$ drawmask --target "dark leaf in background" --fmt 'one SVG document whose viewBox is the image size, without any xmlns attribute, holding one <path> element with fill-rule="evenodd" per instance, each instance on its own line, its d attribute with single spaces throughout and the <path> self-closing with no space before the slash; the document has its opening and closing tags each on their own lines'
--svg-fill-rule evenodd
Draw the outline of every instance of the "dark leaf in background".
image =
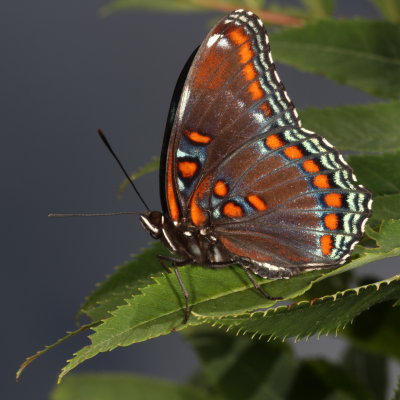
<svg viewBox="0 0 400 400">
<path fill-rule="evenodd" d="M 300 399 L 315 400 L 371 400 L 373 399 L 365 388 L 350 374 L 342 367 L 321 359 L 305 360 L 301 362 L 300 368 L 293 385 L 292 389 L 286 400 L 296 400 Z"/>
<path fill-rule="evenodd" d="M 230 335 L 218 330 L 201 327 L 187 330 L 184 334 L 185 337 L 197 353 L 201 361 L 203 374 L 209 385 L 221 398 L 229 400 L 241 400 L 286 399 L 300 363 L 293 355 L 289 346 L 277 343 L 268 343 L 264 341 L 253 341 L 246 337 Z"/>
<path fill-rule="evenodd" d="M 305 128 L 312 130 L 328 139 L 332 144 L 342 151 L 347 150 L 365 152 L 377 152 L 394 151 L 400 149 L 400 102 L 396 101 L 385 103 L 378 103 L 366 105 L 356 106 L 329 107 L 320 109 L 316 108 L 308 108 L 300 111 L 300 116 Z"/>
<path fill-rule="evenodd" d="M 400 26 L 387 22 L 360 20 L 326 20 L 313 22 L 301 28 L 292 28 L 272 35 L 271 40 L 272 55 L 277 60 L 308 72 L 317 73 L 340 83 L 355 87 L 375 96 L 386 98 L 398 98 L 400 94 L 400 43 Z"/>
<path fill-rule="evenodd" d="M 394 345 L 400 336 L 400 328 L 399 309 L 393 306 L 392 302 L 385 302 L 376 305 L 367 312 L 360 315 L 354 320 L 352 324 L 347 325 L 343 333 L 347 337 L 356 345 L 366 351 L 374 353 L 383 356 L 396 358 L 400 361 L 400 346 Z"/>
<path fill-rule="evenodd" d="M 371 398 L 378 400 L 386 398 L 387 378 L 387 360 L 384 356 L 368 353 L 356 347 L 350 346 L 346 351 L 343 358 L 343 366 L 348 372 L 356 377 L 362 386 L 370 392 Z"/>
<path fill-rule="evenodd" d="M 371 191 L 375 195 L 396 194 L 400 193 L 400 151 L 392 153 L 387 153 L 378 156 L 370 155 L 353 156 L 349 158 L 349 162 L 353 169 L 359 181 Z M 399 105 L 398 112 L 400 117 L 400 103 Z"/>
<path fill-rule="evenodd" d="M 375 196 L 372 209 L 372 215 L 368 224 L 375 225 L 385 220 L 394 219 L 400 219 L 400 206 L 399 208 L 400 200 L 400 194 L 395 194 L 391 195 Z"/>
</svg>

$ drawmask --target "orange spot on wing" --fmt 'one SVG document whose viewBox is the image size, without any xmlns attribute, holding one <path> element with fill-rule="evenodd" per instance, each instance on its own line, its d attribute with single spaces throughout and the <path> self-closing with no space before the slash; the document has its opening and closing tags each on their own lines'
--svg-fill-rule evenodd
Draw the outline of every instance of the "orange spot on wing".
<svg viewBox="0 0 400 400">
<path fill-rule="evenodd" d="M 238 53 L 239 51 L 240 62 L 243 64 L 247 64 L 252 58 L 254 54 L 250 44 L 251 43 L 247 42 L 240 47 Z"/>
<path fill-rule="evenodd" d="M 304 156 L 301 150 L 296 146 L 290 146 L 284 150 L 284 153 L 288 158 L 293 159 L 298 159 L 303 157 Z"/>
<path fill-rule="evenodd" d="M 267 209 L 267 205 L 266 204 L 259 196 L 255 195 L 251 195 L 247 197 L 247 201 L 256 209 L 259 211 L 263 211 Z"/>
<path fill-rule="evenodd" d="M 270 116 L 272 112 L 271 108 L 270 107 L 267 103 L 263 103 L 260 107 L 264 112 L 264 113 L 266 116 Z"/>
<path fill-rule="evenodd" d="M 217 181 L 214 187 L 214 192 L 217 196 L 222 197 L 226 196 L 228 192 L 228 188 L 225 182 L 221 181 Z"/>
<path fill-rule="evenodd" d="M 178 169 L 180 173 L 183 178 L 189 178 L 193 177 L 196 172 L 198 167 L 196 163 L 191 161 L 182 161 L 178 163 Z"/>
<path fill-rule="evenodd" d="M 248 35 L 244 32 L 243 28 L 238 28 L 228 33 L 228 37 L 231 39 L 234 44 L 239 46 L 248 40 Z"/>
<path fill-rule="evenodd" d="M 193 222 L 196 226 L 200 226 L 203 225 L 206 220 L 206 215 L 202 208 L 194 201 L 192 201 L 190 209 L 191 214 L 191 218 Z"/>
<path fill-rule="evenodd" d="M 243 74 L 245 78 L 245 79 L 250 81 L 256 78 L 257 75 L 254 67 L 252 63 L 248 63 L 243 69 Z"/>
<path fill-rule="evenodd" d="M 332 193 L 325 195 L 324 199 L 326 204 L 331 207 L 338 207 L 336 208 L 342 207 L 342 195 L 339 193 Z"/>
<path fill-rule="evenodd" d="M 205 194 L 209 192 L 210 186 L 210 181 L 209 177 L 205 177 L 194 193 L 192 198 L 190 202 L 190 212 L 192 221 L 196 226 L 200 226 L 205 223 L 207 219 L 207 215 L 203 209 L 198 205 L 197 201 L 204 198 Z"/>
<path fill-rule="evenodd" d="M 168 204 L 168 207 L 170 215 L 173 221 L 178 221 L 179 219 L 179 208 L 177 203 L 174 189 L 173 178 L 172 157 L 170 156 L 168 160 L 167 167 L 167 188 L 166 192 Z"/>
<path fill-rule="evenodd" d="M 316 175 L 313 180 L 313 182 L 316 187 L 323 188 L 330 188 L 329 180 L 327 175 L 321 174 L 320 175 Z"/>
<path fill-rule="evenodd" d="M 321 250 L 323 255 L 327 256 L 331 253 L 333 246 L 333 240 L 331 235 L 323 235 L 320 240 L 320 244 Z"/>
<path fill-rule="evenodd" d="M 329 214 L 324 217 L 324 223 L 327 228 L 332 230 L 336 230 L 338 228 L 339 222 L 338 215 L 333 213 Z"/>
<path fill-rule="evenodd" d="M 222 210 L 224 215 L 233 218 L 237 218 L 242 217 L 243 213 L 243 211 L 242 207 L 232 202 L 228 202 L 223 206 L 223 210 Z"/>
<path fill-rule="evenodd" d="M 320 169 L 318 165 L 317 165 L 315 161 L 311 160 L 306 160 L 308 161 L 304 161 L 303 166 L 304 170 L 311 173 L 316 172 L 318 172 Z"/>
<path fill-rule="evenodd" d="M 252 100 L 257 100 L 261 98 L 262 98 L 263 94 L 263 90 L 262 90 L 258 81 L 254 81 L 249 85 L 248 90 L 251 95 Z"/>
<path fill-rule="evenodd" d="M 280 138 L 278 135 L 274 134 L 269 136 L 266 138 L 266 145 L 271 149 L 275 149 L 283 146 L 284 144 L 284 143 Z"/>
<path fill-rule="evenodd" d="M 212 138 L 210 136 L 204 135 L 198 132 L 193 132 L 186 130 L 185 131 L 185 136 L 189 138 L 192 142 L 204 144 L 207 144 L 211 142 L 212 140 Z"/>
</svg>

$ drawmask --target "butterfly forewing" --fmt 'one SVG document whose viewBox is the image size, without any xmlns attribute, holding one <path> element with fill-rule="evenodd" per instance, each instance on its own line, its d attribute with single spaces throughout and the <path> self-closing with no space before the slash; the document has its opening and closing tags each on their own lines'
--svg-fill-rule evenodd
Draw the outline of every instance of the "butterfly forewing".
<svg viewBox="0 0 400 400">
<path fill-rule="evenodd" d="M 184 221 L 196 227 L 210 227 L 218 240 L 232 256 L 232 260 L 248 262 L 258 274 L 268 276 L 265 271 L 330 266 L 342 263 L 362 234 L 363 228 L 370 213 L 371 199 L 370 193 L 357 184 L 350 168 L 339 153 L 322 137 L 302 128 L 298 115 L 277 74 L 270 53 L 268 38 L 261 22 L 254 14 L 239 9 L 225 17 L 212 29 L 199 48 L 188 73 L 174 119 L 166 155 L 164 193 L 170 218 L 175 221 Z"/>
<path fill-rule="evenodd" d="M 268 57 L 269 49 L 264 30 L 254 15 L 250 17 L 242 13 L 233 13 L 217 24 L 206 37 L 198 51 L 188 75 L 181 97 L 171 135 L 169 154 L 171 161 L 171 183 L 175 180 L 179 184 L 178 203 L 183 212 L 190 212 L 190 200 L 200 182 L 218 166 L 219 161 L 225 158 L 250 139 L 275 125 L 296 125 L 297 121 L 290 111 L 290 101 L 286 98 L 276 74 L 272 62 Z M 207 191 L 208 186 L 204 184 L 201 192 Z M 175 207 L 170 205 L 170 212 Z"/>
</svg>

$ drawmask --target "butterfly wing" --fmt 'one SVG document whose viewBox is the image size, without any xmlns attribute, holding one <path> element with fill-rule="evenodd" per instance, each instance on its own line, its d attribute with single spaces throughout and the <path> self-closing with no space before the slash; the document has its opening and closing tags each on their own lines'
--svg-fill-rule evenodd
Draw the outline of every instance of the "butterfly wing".
<svg viewBox="0 0 400 400">
<path fill-rule="evenodd" d="M 203 192 L 207 191 L 204 177 L 212 173 L 221 159 L 225 158 L 239 146 L 262 131 L 279 124 L 296 124 L 296 118 L 287 113 L 288 121 L 282 111 L 288 111 L 290 103 L 284 96 L 283 87 L 272 67 L 272 60 L 268 60 L 269 46 L 263 44 L 263 51 L 256 51 L 256 37 L 246 32 L 245 24 L 239 19 L 246 15 L 235 11 L 220 21 L 207 36 L 198 50 L 187 76 L 176 112 L 167 150 L 165 192 L 169 214 L 176 221 L 181 217 L 191 218 L 199 226 L 206 216 L 196 207 L 196 202 L 192 202 L 193 207 L 190 207 L 190 201 L 199 185 L 203 181 L 202 190 L 197 190 L 196 196 L 201 196 Z M 253 16 L 251 23 L 265 39 L 264 30 Z M 267 105 L 263 93 L 267 93 L 274 104 Z M 262 90 L 260 78 L 265 86 Z M 276 108 L 273 116 L 271 107 Z M 253 107 L 253 112 L 249 112 L 249 107 Z"/>
<path fill-rule="evenodd" d="M 268 133 L 261 139 L 239 152 L 235 157 L 237 161 L 249 151 L 253 153 L 252 162 L 240 171 L 234 171 L 229 161 L 222 164 L 218 171 L 219 182 L 230 182 L 229 189 L 221 202 L 211 197 L 211 208 L 215 233 L 229 251 L 242 257 L 262 263 L 289 268 L 294 266 L 311 267 L 332 266 L 343 262 L 356 243 L 360 240 L 364 226 L 369 214 L 371 196 L 368 191 L 357 185 L 351 171 L 340 154 L 319 136 L 297 129 L 286 129 L 279 133 Z"/>
<path fill-rule="evenodd" d="M 162 193 L 166 200 L 166 211 L 173 221 L 188 221 L 196 227 L 211 226 L 220 243 L 232 254 L 232 259 L 253 265 L 257 273 L 275 268 L 316 267 L 336 265 L 343 261 L 362 234 L 363 227 L 370 212 L 371 194 L 357 184 L 350 168 L 339 153 L 323 138 L 302 128 L 298 115 L 277 74 L 271 57 L 268 38 L 261 22 L 253 13 L 237 10 L 221 20 L 210 32 L 201 45 L 188 71 L 174 118 L 166 151 L 165 176 Z"/>
</svg>

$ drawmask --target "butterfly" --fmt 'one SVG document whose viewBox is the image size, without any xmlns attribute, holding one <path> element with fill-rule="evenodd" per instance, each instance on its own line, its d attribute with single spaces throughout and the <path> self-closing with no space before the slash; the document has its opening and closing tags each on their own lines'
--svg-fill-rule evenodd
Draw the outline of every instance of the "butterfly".
<svg viewBox="0 0 400 400">
<path fill-rule="evenodd" d="M 176 268 L 190 263 L 213 268 L 236 264 L 244 270 L 255 287 L 266 297 L 270 297 L 255 280 L 253 274 L 270 279 L 289 278 L 305 271 L 333 268 L 343 264 L 361 238 L 371 210 L 372 198 L 370 192 L 357 183 L 355 175 L 340 153 L 324 138 L 302 127 L 299 116 L 278 75 L 271 56 L 269 40 L 261 20 L 251 12 L 239 9 L 224 17 L 217 23 L 187 62 L 178 81 L 172 100 L 165 133 L 160 167 L 160 192 L 163 211 L 152 211 L 141 215 L 141 222 L 153 238 L 161 240 L 177 258 L 159 256 L 161 262 L 169 261 L 177 275 L 186 299 L 186 321 L 189 315 L 188 294 Z"/>
</svg>

